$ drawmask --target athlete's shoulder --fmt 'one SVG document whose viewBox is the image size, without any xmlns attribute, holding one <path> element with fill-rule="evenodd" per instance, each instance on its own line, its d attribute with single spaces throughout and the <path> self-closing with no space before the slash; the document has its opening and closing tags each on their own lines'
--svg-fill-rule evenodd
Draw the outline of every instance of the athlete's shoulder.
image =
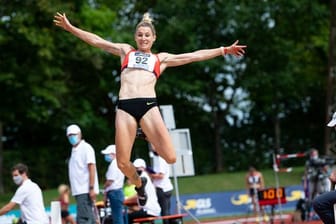
<svg viewBox="0 0 336 224">
<path fill-rule="evenodd" d="M 163 62 L 169 58 L 171 54 L 166 52 L 161 52 L 156 54 L 160 61 L 161 62 Z"/>
</svg>

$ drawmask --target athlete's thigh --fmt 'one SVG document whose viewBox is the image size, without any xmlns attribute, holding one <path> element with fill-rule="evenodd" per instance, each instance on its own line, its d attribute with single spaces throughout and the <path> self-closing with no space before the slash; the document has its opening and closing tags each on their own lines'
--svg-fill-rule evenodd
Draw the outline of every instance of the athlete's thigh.
<svg viewBox="0 0 336 224">
<path fill-rule="evenodd" d="M 141 127 L 145 134 L 149 142 L 152 143 L 159 155 L 165 159 L 166 160 L 170 160 L 168 161 L 174 160 L 175 154 L 175 150 L 168 130 L 166 127 L 161 115 L 158 107 L 154 107 L 148 111 L 143 117 L 140 121 L 140 123 Z"/>
<path fill-rule="evenodd" d="M 137 126 L 137 123 L 135 119 L 131 115 L 126 112 L 119 109 L 118 108 L 116 112 L 115 125 L 115 141 L 117 153 L 116 152 L 117 160 L 121 162 L 126 162 L 130 160 L 131 152 L 135 138 Z"/>
<path fill-rule="evenodd" d="M 165 125 L 161 115 L 159 111 L 158 107 L 153 107 L 144 115 L 140 121 L 140 124 L 142 129 L 146 135 L 147 139 L 153 144 L 155 143 L 153 142 L 164 142 L 169 140 L 169 133 Z"/>
</svg>

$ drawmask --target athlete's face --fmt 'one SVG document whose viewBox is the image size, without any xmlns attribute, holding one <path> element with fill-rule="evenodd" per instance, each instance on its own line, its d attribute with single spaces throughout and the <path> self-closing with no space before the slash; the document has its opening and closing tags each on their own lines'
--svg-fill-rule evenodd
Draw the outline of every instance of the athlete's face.
<svg viewBox="0 0 336 224">
<path fill-rule="evenodd" d="M 151 48 L 156 38 L 156 37 L 153 33 L 150 27 L 145 26 L 141 26 L 136 30 L 135 37 L 135 42 L 136 40 L 138 50 L 145 52 L 151 52 Z"/>
</svg>

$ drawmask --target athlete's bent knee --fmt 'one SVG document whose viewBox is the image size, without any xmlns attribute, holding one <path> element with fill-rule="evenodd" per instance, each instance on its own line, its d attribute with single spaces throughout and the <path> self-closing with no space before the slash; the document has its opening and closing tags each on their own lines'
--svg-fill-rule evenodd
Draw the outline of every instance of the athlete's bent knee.
<svg viewBox="0 0 336 224">
<path fill-rule="evenodd" d="M 168 164 L 174 164 L 176 161 L 176 155 L 168 155 L 165 159 Z"/>
</svg>

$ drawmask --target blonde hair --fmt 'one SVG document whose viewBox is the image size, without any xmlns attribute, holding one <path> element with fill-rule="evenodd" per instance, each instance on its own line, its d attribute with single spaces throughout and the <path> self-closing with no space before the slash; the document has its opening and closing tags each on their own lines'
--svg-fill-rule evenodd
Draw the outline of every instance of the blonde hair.
<svg viewBox="0 0 336 224">
<path fill-rule="evenodd" d="M 143 16 L 142 20 L 140 21 L 136 27 L 136 29 L 137 31 L 139 27 L 149 27 L 152 31 L 154 35 L 156 35 L 156 31 L 154 26 L 152 22 L 153 20 L 148 12 L 146 12 Z"/>
<path fill-rule="evenodd" d="M 69 191 L 69 189 L 68 185 L 64 184 L 60 184 L 62 185 L 59 185 L 58 190 L 59 194 L 61 194 L 67 191 Z"/>
</svg>

